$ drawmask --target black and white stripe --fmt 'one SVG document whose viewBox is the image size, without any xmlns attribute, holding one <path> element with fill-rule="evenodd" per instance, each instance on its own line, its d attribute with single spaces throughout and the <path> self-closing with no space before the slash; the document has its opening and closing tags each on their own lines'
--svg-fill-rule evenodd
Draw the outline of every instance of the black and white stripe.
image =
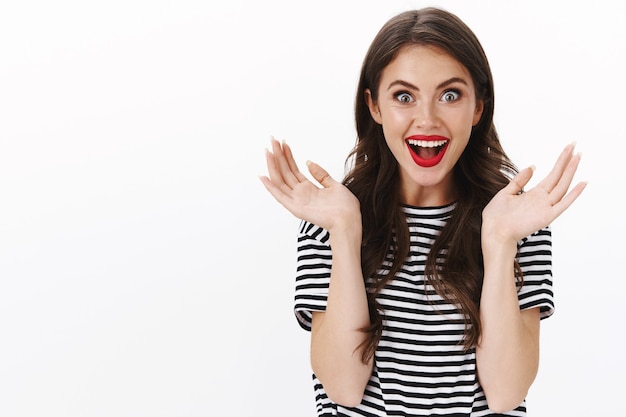
<svg viewBox="0 0 626 417">
<path fill-rule="evenodd" d="M 475 350 L 464 351 L 463 347 L 464 321 L 456 307 L 442 299 L 424 279 L 424 266 L 432 243 L 453 212 L 454 205 L 428 208 L 404 207 L 411 237 L 410 253 L 402 268 L 380 293 L 378 300 L 383 309 L 383 331 L 381 341 L 376 351 L 374 372 L 367 387 L 363 401 L 358 407 L 349 409 L 333 403 L 328 399 L 319 380 L 313 375 L 318 416 L 494 416 L 487 408 L 485 397 L 476 375 Z M 327 231 L 307 222 L 302 222 L 298 236 L 298 256 L 295 301 L 295 312 L 300 325 L 310 331 L 312 311 L 325 311 L 332 259 Z M 554 312 L 551 269 L 551 229 L 546 228 L 520 241 L 518 260 L 524 274 L 524 284 L 518 294 L 520 309 L 539 307 L 543 319 Z M 506 416 L 526 416 L 525 402 L 513 411 Z M 389 258 L 381 267 L 381 273 L 389 269 Z"/>
</svg>

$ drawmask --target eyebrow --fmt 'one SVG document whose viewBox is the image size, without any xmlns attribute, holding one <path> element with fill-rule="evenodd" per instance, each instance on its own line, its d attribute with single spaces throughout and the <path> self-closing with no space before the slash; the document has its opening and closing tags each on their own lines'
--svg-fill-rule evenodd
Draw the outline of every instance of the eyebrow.
<svg viewBox="0 0 626 417">
<path fill-rule="evenodd" d="M 453 77 L 437 85 L 437 89 L 444 88 L 451 84 L 456 83 L 461 83 L 467 86 L 468 84 L 465 79 L 458 77 Z M 389 86 L 387 90 L 388 92 L 393 86 L 400 85 L 413 90 L 419 91 L 418 87 L 406 81 L 402 80 L 397 80 L 392 82 Z"/>
</svg>

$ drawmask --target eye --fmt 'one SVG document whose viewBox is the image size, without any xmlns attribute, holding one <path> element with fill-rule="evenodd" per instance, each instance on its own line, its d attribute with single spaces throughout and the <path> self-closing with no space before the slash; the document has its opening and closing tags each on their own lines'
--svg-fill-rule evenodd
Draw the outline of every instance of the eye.
<svg viewBox="0 0 626 417">
<path fill-rule="evenodd" d="M 460 92 L 455 90 L 447 90 L 442 94 L 441 99 L 441 101 L 446 102 L 452 102 L 458 100 L 461 96 Z"/>
<path fill-rule="evenodd" d="M 413 101 L 413 97 L 407 92 L 399 92 L 395 94 L 396 101 L 397 100 L 402 103 L 410 103 Z"/>
</svg>

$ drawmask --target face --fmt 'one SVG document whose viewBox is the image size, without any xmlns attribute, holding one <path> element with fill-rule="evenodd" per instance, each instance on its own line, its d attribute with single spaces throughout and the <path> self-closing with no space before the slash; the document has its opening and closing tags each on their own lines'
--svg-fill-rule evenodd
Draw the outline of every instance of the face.
<svg viewBox="0 0 626 417">
<path fill-rule="evenodd" d="M 468 143 L 472 128 L 479 122 L 483 108 L 483 101 L 477 101 L 473 81 L 467 69 L 455 59 L 440 49 L 426 46 L 411 46 L 400 51 L 398 56 L 382 71 L 377 100 L 373 101 L 370 90 L 365 91 L 370 112 L 374 120 L 382 126 L 387 145 L 399 164 L 401 187 L 405 204 L 421 206 L 449 204 L 456 198 L 452 171 Z"/>
</svg>

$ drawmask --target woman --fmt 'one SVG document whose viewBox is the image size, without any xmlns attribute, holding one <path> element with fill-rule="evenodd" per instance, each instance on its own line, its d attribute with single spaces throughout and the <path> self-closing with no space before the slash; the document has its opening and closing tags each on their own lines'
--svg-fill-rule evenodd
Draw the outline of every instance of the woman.
<svg viewBox="0 0 626 417">
<path fill-rule="evenodd" d="M 365 57 L 356 96 L 357 144 L 349 156 L 351 168 L 341 184 L 315 163 L 307 162 L 310 174 L 322 187 L 313 184 L 299 170 L 288 146 L 272 140 L 272 151 L 266 153 L 269 176 L 260 178 L 269 192 L 288 210 L 303 221 L 299 232 L 296 314 L 302 327 L 311 330 L 311 358 L 319 415 L 362 416 L 417 415 L 459 416 L 526 415 L 525 397 L 538 369 L 540 319 L 552 315 L 550 224 L 582 193 L 584 182 L 568 191 L 580 159 L 572 144 L 564 149 L 550 174 L 533 189 L 522 192 L 534 172 L 531 167 L 518 172 L 501 147 L 493 123 L 494 100 L 492 75 L 481 45 L 469 28 L 453 14 L 432 8 L 402 13 L 387 22 L 376 36 Z"/>
</svg>

